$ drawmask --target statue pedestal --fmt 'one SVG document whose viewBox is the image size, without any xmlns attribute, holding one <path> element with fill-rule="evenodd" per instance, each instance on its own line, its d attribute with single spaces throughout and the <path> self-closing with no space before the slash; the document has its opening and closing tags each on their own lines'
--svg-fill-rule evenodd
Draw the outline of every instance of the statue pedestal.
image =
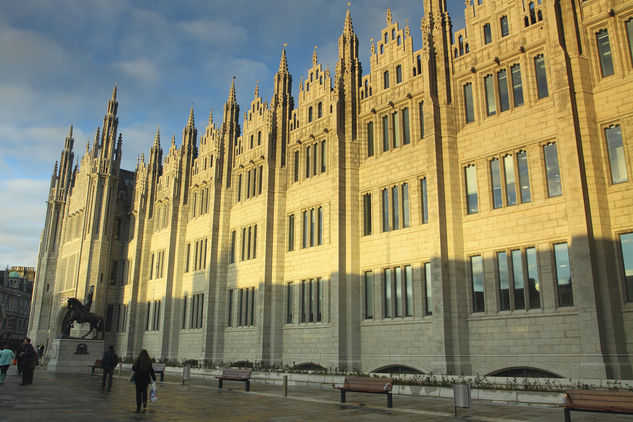
<svg viewBox="0 0 633 422">
<path fill-rule="evenodd" d="M 73 338 L 62 338 L 60 339 L 53 339 L 51 344 L 49 345 L 47 370 L 60 373 L 82 373 L 87 374 L 92 372 L 91 365 L 94 365 L 95 361 L 102 358 L 104 351 L 104 340 L 100 340 Z"/>
</svg>

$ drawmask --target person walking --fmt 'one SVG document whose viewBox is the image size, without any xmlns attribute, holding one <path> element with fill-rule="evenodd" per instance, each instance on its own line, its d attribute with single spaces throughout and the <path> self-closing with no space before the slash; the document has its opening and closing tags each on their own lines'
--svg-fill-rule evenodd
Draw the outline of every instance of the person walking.
<svg viewBox="0 0 633 422">
<path fill-rule="evenodd" d="M 42 365 L 43 367 L 43 357 L 45 348 L 43 344 L 41 342 L 37 347 L 38 359 L 41 367 Z"/>
<path fill-rule="evenodd" d="M 12 363 L 15 357 L 13 352 L 8 345 L 5 345 L 3 350 L 0 351 L 0 385 L 4 385 L 4 379 L 5 379 L 8 368 Z"/>
<path fill-rule="evenodd" d="M 22 375 L 23 371 L 23 361 L 22 357 L 24 353 L 26 350 L 26 338 L 24 338 L 22 343 L 18 346 L 16 353 L 17 358 L 17 362 L 18 376 Z"/>
<path fill-rule="evenodd" d="M 136 413 L 141 413 L 141 404 L 144 412 L 147 406 L 147 392 L 148 386 L 152 380 L 156 382 L 156 377 L 153 369 L 152 362 L 147 350 L 143 349 L 137 358 L 132 368 L 134 372 L 134 380 L 136 387 L 136 400 L 137 406 Z"/>
<path fill-rule="evenodd" d="M 25 338 L 23 342 L 24 347 L 22 353 L 21 351 L 19 355 L 22 360 L 22 373 L 23 379 L 21 385 L 25 386 L 33 383 L 33 375 L 35 366 L 37 365 L 38 357 L 37 353 L 31 344 L 30 338 Z"/>
<path fill-rule="evenodd" d="M 111 344 L 104 354 L 101 361 L 101 365 L 103 369 L 102 384 L 102 390 L 106 388 L 106 378 L 107 380 L 107 391 L 111 390 L 113 376 L 113 372 L 117 365 L 119 361 L 117 354 L 115 353 L 114 346 Z"/>
</svg>

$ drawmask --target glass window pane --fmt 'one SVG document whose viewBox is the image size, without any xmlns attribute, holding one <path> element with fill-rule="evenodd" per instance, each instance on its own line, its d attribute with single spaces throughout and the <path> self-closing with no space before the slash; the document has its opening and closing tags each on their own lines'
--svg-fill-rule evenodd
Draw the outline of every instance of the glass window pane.
<svg viewBox="0 0 633 422">
<path fill-rule="evenodd" d="M 327 154 L 326 141 L 324 140 L 322 141 L 321 142 L 321 173 L 323 173 L 326 171 L 327 159 Z"/>
<path fill-rule="evenodd" d="M 294 154 L 294 182 L 297 182 L 299 179 L 299 151 L 295 151 Z M 241 176 L 240 178 L 240 188 L 241 186 Z M 238 190 L 238 197 L 239 195 L 239 188 Z"/>
<path fill-rule="evenodd" d="M 513 157 L 512 155 L 508 155 L 504 157 L 504 167 L 506 187 L 506 198 L 508 207 L 517 203 L 516 190 L 515 175 Z"/>
<path fill-rule="evenodd" d="M 368 193 L 363 196 L 364 218 L 364 235 L 370 235 L 372 227 L 371 220 L 372 215 L 371 212 L 371 195 L 372 194 Z"/>
<path fill-rule="evenodd" d="M 383 221 L 383 231 L 385 232 L 389 231 L 390 227 L 389 210 L 389 190 L 387 189 L 383 189 L 382 192 L 382 199 Z"/>
<path fill-rule="evenodd" d="M 365 319 L 372 319 L 374 315 L 374 304 L 373 281 L 373 275 L 372 271 L 366 271 L 364 274 L 365 310 Z"/>
<path fill-rule="evenodd" d="M 423 102 L 420 102 L 419 105 L 419 109 L 420 129 L 420 138 L 423 138 L 424 136 L 424 117 L 423 106 Z"/>
<path fill-rule="evenodd" d="M 489 23 L 488 23 L 483 26 L 484 31 L 484 38 L 485 44 L 487 44 L 491 43 L 491 28 Z"/>
<path fill-rule="evenodd" d="M 524 279 L 522 257 L 520 249 L 511 251 L 513 275 L 514 299 L 514 309 L 525 309 L 524 283 Z"/>
<path fill-rule="evenodd" d="M 288 250 L 293 252 L 294 248 L 294 218 L 294 214 L 290 214 L 292 215 L 289 215 L 288 224 Z"/>
<path fill-rule="evenodd" d="M 517 155 L 517 159 L 519 178 L 519 183 L 521 199 L 521 203 L 528 203 L 531 201 L 531 197 L 529 181 L 529 176 L 527 158 L 527 153 L 524 151 L 520 151 Z"/>
<path fill-rule="evenodd" d="M 520 65 L 516 64 L 511 67 L 511 69 L 513 92 L 514 106 L 517 107 L 523 105 L 524 103 L 522 87 L 522 83 Z"/>
<path fill-rule="evenodd" d="M 383 78 L 384 84 L 384 89 L 388 89 L 389 87 L 389 72 L 387 71 L 385 71 L 383 75 L 385 77 Z"/>
<path fill-rule="evenodd" d="M 374 155 L 374 143 L 373 126 L 373 122 L 368 122 L 367 124 L 368 142 L 367 149 L 367 153 L 368 157 L 370 157 Z"/>
<path fill-rule="evenodd" d="M 303 248 L 307 248 L 308 244 L 308 218 L 307 211 L 303 211 L 302 215 L 303 229 L 303 235 L 302 246 Z"/>
<path fill-rule="evenodd" d="M 474 122 L 475 119 L 474 114 L 474 107 L 472 89 L 472 85 L 469 83 L 463 86 L 464 92 L 465 111 L 466 115 L 466 123 Z"/>
<path fill-rule="evenodd" d="M 633 302 L 633 233 L 621 234 L 620 238 L 621 250 L 623 262 L 625 282 L 626 293 L 628 302 Z"/>
<path fill-rule="evenodd" d="M 500 19 L 501 33 L 503 38 L 504 37 L 508 35 L 509 35 L 509 31 L 508 20 L 507 16 L 502 16 Z"/>
<path fill-rule="evenodd" d="M 405 293 L 406 297 L 405 308 L 405 316 L 409 317 L 413 316 L 413 296 L 412 273 L 412 269 L 411 265 L 406 265 L 404 274 L 405 280 L 404 279 L 405 287 Z"/>
<path fill-rule="evenodd" d="M 426 314 L 431 315 L 433 310 L 432 303 L 432 288 L 431 263 L 424 263 L 425 273 L 425 277 L 426 307 Z"/>
<path fill-rule="evenodd" d="M 548 89 L 546 73 L 544 57 L 541 55 L 534 58 L 535 70 L 537 80 L 538 94 L 538 99 L 544 98 L 548 96 Z"/>
<path fill-rule="evenodd" d="M 410 136 L 409 115 L 409 109 L 405 107 L 402 111 L 402 123 L 403 141 L 403 145 L 409 144 L 410 142 Z"/>
<path fill-rule="evenodd" d="M 633 63 L 633 18 L 632 18 L 625 22 L 627 35 L 630 57 L 631 62 Z"/>
<path fill-rule="evenodd" d="M 314 209 L 310 209 L 310 247 L 313 247 L 315 244 L 315 226 L 316 228 L 315 219 L 315 211 Z"/>
<path fill-rule="evenodd" d="M 403 299 L 402 292 L 402 274 L 401 267 L 395 267 L 395 281 L 394 279 L 395 286 L 395 317 L 402 317 L 402 304 L 403 306 L 402 299 Z"/>
<path fill-rule="evenodd" d="M 384 272 L 384 318 L 392 318 L 392 286 L 391 273 L 391 269 L 385 269 Z"/>
<path fill-rule="evenodd" d="M 597 45 L 599 54 L 602 76 L 605 77 L 613 75 L 614 71 L 608 33 L 607 29 L 603 29 L 596 34 Z"/>
<path fill-rule="evenodd" d="M 620 126 L 616 125 L 605 129 L 612 179 L 612 183 L 615 184 L 625 182 L 628 180 L 625 158 L 625 152 L 623 146 Z"/>
<path fill-rule="evenodd" d="M 318 207 L 317 210 L 317 245 L 322 245 L 323 243 L 323 211 L 322 207 Z"/>
<path fill-rule="evenodd" d="M 389 119 L 388 115 L 384 115 L 382 119 L 383 129 L 383 151 L 388 151 L 389 149 L 389 124 L 388 126 Z"/>
<path fill-rule="evenodd" d="M 477 186 L 476 173 L 476 169 L 474 165 L 471 165 L 465 168 L 466 183 L 467 199 L 467 214 L 473 214 L 478 212 Z"/>
<path fill-rule="evenodd" d="M 569 306 L 573 306 L 573 300 L 572 285 L 568 247 L 567 243 L 554 244 L 554 250 L 556 266 L 556 271 L 558 291 L 559 307 Z"/>
<path fill-rule="evenodd" d="M 497 255 L 497 259 L 499 278 L 499 296 L 500 310 L 510 310 L 510 295 L 509 280 L 507 260 L 507 252 L 499 252 Z"/>
<path fill-rule="evenodd" d="M 531 309 L 540 308 L 540 289 L 538 269 L 537 257 L 535 248 L 526 248 L 527 267 L 529 296 L 529 305 Z"/>
<path fill-rule="evenodd" d="M 496 103 L 495 99 L 494 82 L 492 76 L 493 75 L 489 75 L 484 78 L 485 91 L 486 95 L 487 115 L 491 116 L 496 114 Z"/>
<path fill-rule="evenodd" d="M 492 160 L 491 159 L 490 164 L 491 177 L 493 200 L 493 208 L 496 209 L 503 207 L 503 196 L 501 183 L 499 159 L 496 158 Z"/>
<path fill-rule="evenodd" d="M 423 224 L 428 223 L 428 212 L 427 189 L 427 180 L 428 179 L 424 178 L 420 180 L 421 184 L 421 198 L 422 204 L 421 202 L 422 216 L 422 222 Z"/>
<path fill-rule="evenodd" d="M 562 195 L 562 189 L 557 151 L 557 147 L 556 143 L 551 143 L 543 147 L 544 151 L 548 189 L 548 193 L 549 197 L 553 197 Z"/>
<path fill-rule="evenodd" d="M 391 187 L 392 195 L 392 230 L 396 230 L 400 228 L 399 225 L 399 219 L 400 215 L 399 208 L 399 197 L 398 186 Z"/>
<path fill-rule="evenodd" d="M 471 259 L 471 276 L 473 300 L 473 312 L 485 312 L 484 287 L 483 264 L 481 256 L 472 256 Z"/>
<path fill-rule="evenodd" d="M 402 186 L 402 210 L 403 218 L 402 227 L 405 228 L 410 226 L 409 203 L 409 199 L 408 184 L 404 183 Z"/>
<path fill-rule="evenodd" d="M 499 94 L 500 104 L 500 111 L 502 112 L 507 110 L 510 108 L 509 103 L 509 98 L 507 78 L 507 73 L 505 69 L 501 69 L 497 74 Z"/>
<path fill-rule="evenodd" d="M 308 178 L 310 177 L 310 163 L 311 165 L 310 156 L 310 147 L 309 145 L 306 149 L 306 154 L 305 167 L 305 177 Z"/>
<path fill-rule="evenodd" d="M 286 323 L 292 324 L 293 320 L 293 305 L 294 307 L 293 298 L 294 298 L 293 291 L 293 286 L 294 286 L 292 282 L 287 283 L 287 316 Z"/>
<path fill-rule="evenodd" d="M 398 65 L 396 68 L 396 75 L 397 83 L 401 83 L 402 81 L 402 69 L 401 65 Z"/>
<path fill-rule="evenodd" d="M 399 113 L 395 111 L 392 115 L 392 119 L 393 139 L 393 144 L 394 148 L 399 147 L 400 145 L 400 128 Z"/>
</svg>

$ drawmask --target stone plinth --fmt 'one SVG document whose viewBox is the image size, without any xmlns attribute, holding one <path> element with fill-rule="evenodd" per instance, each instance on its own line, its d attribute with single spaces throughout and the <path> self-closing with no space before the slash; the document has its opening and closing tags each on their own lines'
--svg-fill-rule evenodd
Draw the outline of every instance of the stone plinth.
<svg viewBox="0 0 633 422">
<path fill-rule="evenodd" d="M 80 339 L 71 338 L 67 339 L 54 339 L 49 347 L 49 359 L 46 370 L 62 373 L 91 373 L 91 367 L 97 359 L 101 359 L 104 351 L 104 340 Z"/>
</svg>

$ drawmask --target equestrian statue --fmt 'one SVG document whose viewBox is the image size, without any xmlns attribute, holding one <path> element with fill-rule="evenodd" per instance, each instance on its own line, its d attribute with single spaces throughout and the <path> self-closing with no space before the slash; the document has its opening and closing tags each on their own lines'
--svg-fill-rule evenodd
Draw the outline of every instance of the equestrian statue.
<svg viewBox="0 0 633 422">
<path fill-rule="evenodd" d="M 101 333 L 101 339 L 103 339 L 104 325 L 103 318 L 91 312 L 90 311 L 92 300 L 92 292 L 90 292 L 87 302 L 85 306 L 76 298 L 67 298 L 67 311 L 62 324 L 62 338 L 68 338 L 70 335 L 70 331 L 73 327 L 75 322 L 80 324 L 85 323 L 90 323 L 90 330 L 80 338 L 86 338 L 91 332 L 95 331 L 93 339 L 99 338 L 99 333 Z"/>
</svg>

